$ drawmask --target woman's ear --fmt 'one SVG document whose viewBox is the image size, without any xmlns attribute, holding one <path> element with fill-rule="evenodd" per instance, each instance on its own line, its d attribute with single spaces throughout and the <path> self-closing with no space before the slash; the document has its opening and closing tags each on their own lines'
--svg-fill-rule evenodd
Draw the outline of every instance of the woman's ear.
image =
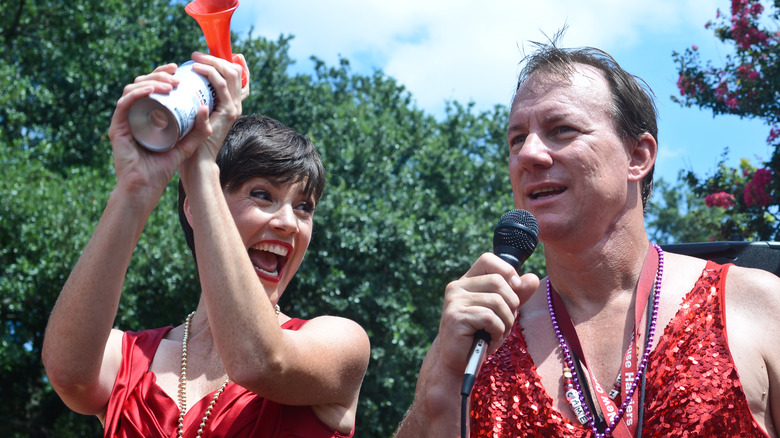
<svg viewBox="0 0 780 438">
<path fill-rule="evenodd" d="M 631 148 L 629 158 L 629 181 L 636 182 L 640 181 L 652 171 L 657 157 L 657 142 L 651 134 L 647 133 L 643 133 L 639 137 L 635 144 Z"/>
<path fill-rule="evenodd" d="M 188 197 L 185 197 L 182 206 L 185 216 L 190 226 L 191 229 L 192 227 L 192 217 Z"/>
</svg>

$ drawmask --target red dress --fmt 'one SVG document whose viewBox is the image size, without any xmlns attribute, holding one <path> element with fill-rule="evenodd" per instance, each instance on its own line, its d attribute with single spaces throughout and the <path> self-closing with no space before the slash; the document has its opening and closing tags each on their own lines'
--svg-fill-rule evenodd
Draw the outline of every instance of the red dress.
<svg viewBox="0 0 780 438">
<path fill-rule="evenodd" d="M 141 438 L 176 437 L 180 410 L 176 401 L 170 398 L 156 383 L 156 376 L 149 370 L 158 345 L 171 327 L 164 327 L 140 332 L 125 332 L 123 339 L 123 359 L 109 401 L 106 417 L 104 437 Z M 205 438 L 227 437 L 288 438 L 296 437 L 327 438 L 349 438 L 355 431 L 345 436 L 329 428 L 317 418 L 310 406 L 287 406 L 266 399 L 230 381 L 216 404 L 201 436 Z M 201 421 L 212 398 L 213 392 L 197 402 L 184 416 L 184 438 L 195 437 Z M 299 319 L 293 319 L 282 325 L 282 329 L 297 330 L 307 322 Z"/>
<path fill-rule="evenodd" d="M 700 278 L 684 299 L 681 307 L 666 328 L 655 350 L 649 355 L 646 376 L 646 389 L 642 435 L 646 437 L 767 437 L 751 413 L 727 343 L 723 297 L 728 267 L 708 262 Z M 518 437 L 592 437 L 595 433 L 587 426 L 572 423 L 555 410 L 552 399 L 546 394 L 529 353 L 520 327 L 516 323 L 509 338 L 497 353 L 488 358 L 478 376 L 472 397 L 471 429 L 473 437 L 513 438 Z"/>
</svg>

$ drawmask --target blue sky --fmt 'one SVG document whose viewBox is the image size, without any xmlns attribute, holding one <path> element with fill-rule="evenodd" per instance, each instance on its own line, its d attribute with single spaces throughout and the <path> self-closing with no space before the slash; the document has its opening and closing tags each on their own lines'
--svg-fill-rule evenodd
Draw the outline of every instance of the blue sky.
<svg viewBox="0 0 780 438">
<path fill-rule="evenodd" d="M 397 0 L 393 2 L 368 0 L 242 0 L 232 22 L 232 30 L 244 36 L 253 25 L 255 34 L 276 40 L 281 34 L 294 35 L 290 52 L 301 71 L 311 71 L 310 56 L 314 55 L 334 66 L 340 55 L 350 61 L 354 71 L 365 73 L 378 69 L 393 77 L 410 91 L 418 106 L 434 114 L 442 114 L 445 101 L 474 102 L 477 109 L 487 109 L 497 104 L 509 103 L 523 49 L 529 50 L 528 41 L 539 41 L 568 24 L 562 46 L 594 46 L 611 53 L 626 70 L 645 79 L 656 94 L 659 111 L 659 154 L 656 175 L 674 183 L 680 170 L 693 170 L 701 176 L 714 170 L 724 148 L 729 147 L 729 164 L 736 165 L 740 158 L 749 158 L 755 165 L 769 158 L 770 151 L 765 142 L 769 129 L 759 121 L 727 116 L 713 117 L 711 112 L 681 107 L 670 100 L 670 95 L 677 95 L 675 66 L 671 54 L 697 44 L 703 59 L 712 59 L 717 66 L 729 51 L 703 25 L 715 17 L 717 8 L 729 12 L 730 0 L 657 0 L 651 1 L 595 0 L 584 2 L 577 0 Z"/>
</svg>

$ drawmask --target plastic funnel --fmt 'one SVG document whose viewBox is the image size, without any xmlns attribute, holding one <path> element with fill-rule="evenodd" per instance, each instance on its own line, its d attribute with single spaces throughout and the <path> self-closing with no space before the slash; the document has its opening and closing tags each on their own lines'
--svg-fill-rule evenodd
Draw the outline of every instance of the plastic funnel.
<svg viewBox="0 0 780 438">
<path fill-rule="evenodd" d="M 185 6 L 185 12 L 194 18 L 200 26 L 203 32 L 210 54 L 217 57 L 236 63 L 238 59 L 232 54 L 230 36 L 230 23 L 233 13 L 237 8 L 239 4 L 238 0 L 195 0 Z M 247 73 L 245 69 L 242 73 L 242 86 L 245 86 L 247 81 Z"/>
</svg>

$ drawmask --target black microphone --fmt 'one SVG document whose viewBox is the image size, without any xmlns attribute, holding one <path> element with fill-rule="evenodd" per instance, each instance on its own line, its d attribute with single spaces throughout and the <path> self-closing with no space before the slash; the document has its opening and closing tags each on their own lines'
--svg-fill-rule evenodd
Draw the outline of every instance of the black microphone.
<svg viewBox="0 0 780 438">
<path fill-rule="evenodd" d="M 494 229 L 493 250 L 496 255 L 508 263 L 518 271 L 521 266 L 534 251 L 538 242 L 538 223 L 532 214 L 524 210 L 516 209 L 504 214 Z M 477 372 L 486 355 L 488 346 L 491 340 L 490 335 L 484 330 L 478 330 L 474 335 L 474 340 L 465 373 L 461 393 L 465 398 L 470 394 L 476 379 Z"/>
</svg>

